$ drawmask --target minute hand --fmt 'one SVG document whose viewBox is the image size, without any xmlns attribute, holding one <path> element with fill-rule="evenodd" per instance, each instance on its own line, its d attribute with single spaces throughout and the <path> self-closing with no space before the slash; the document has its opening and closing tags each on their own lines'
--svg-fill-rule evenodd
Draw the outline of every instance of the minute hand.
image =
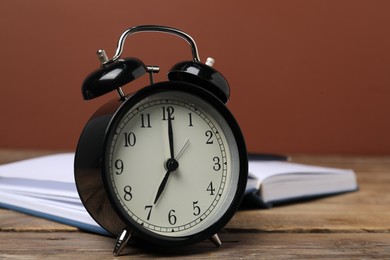
<svg viewBox="0 0 390 260">
<path fill-rule="evenodd" d="M 174 147 L 173 136 L 172 121 L 170 113 L 168 113 L 168 133 L 169 143 L 170 153 L 170 157 L 173 161 L 174 157 Z"/>
</svg>

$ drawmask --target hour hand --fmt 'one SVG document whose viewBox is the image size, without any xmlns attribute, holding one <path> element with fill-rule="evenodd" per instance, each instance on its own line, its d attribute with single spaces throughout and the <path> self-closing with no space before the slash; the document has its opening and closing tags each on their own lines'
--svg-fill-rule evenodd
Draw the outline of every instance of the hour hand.
<svg viewBox="0 0 390 260">
<path fill-rule="evenodd" d="M 168 170 L 164 177 L 164 178 L 161 183 L 158 189 L 154 202 L 155 205 L 161 195 L 164 189 L 167 182 L 169 176 L 171 172 L 172 171 Z"/>
<path fill-rule="evenodd" d="M 156 203 L 160 197 L 166 185 L 170 174 L 177 169 L 179 165 L 177 161 L 174 159 L 169 159 L 166 164 L 167 170 L 167 171 L 158 189 L 154 202 L 155 205 Z"/>
</svg>

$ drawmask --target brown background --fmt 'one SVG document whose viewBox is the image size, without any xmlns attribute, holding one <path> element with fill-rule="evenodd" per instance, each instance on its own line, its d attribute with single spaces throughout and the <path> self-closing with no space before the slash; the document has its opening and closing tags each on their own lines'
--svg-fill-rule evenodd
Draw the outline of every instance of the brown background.
<svg viewBox="0 0 390 260">
<path fill-rule="evenodd" d="M 193 36 L 197 43 L 203 62 L 209 55 L 216 59 L 215 68 L 222 72 L 229 81 L 232 89 L 231 100 L 228 105 L 241 125 L 250 151 L 284 153 L 389 154 L 390 148 L 390 1 L 161 1 L 100 1 L 36 0 L 32 1 L 4 0 L 0 2 L 0 74 L 1 78 L 0 97 L 1 125 L 0 148 L 74 149 L 85 122 L 98 107 L 108 100 L 116 97 L 115 93 L 88 102 L 82 101 L 80 89 L 83 79 L 99 66 L 95 53 L 98 48 L 105 48 L 110 58 L 114 53 L 118 37 L 126 28 L 140 24 L 159 24 L 180 28 Z M 157 80 L 164 80 L 170 67 L 177 62 L 191 58 L 189 46 L 183 41 L 170 35 L 148 33 L 131 36 L 126 42 L 124 56 L 136 56 L 148 64 L 160 65 L 161 72 Z M 129 93 L 147 84 L 147 76 L 124 89 Z"/>
</svg>

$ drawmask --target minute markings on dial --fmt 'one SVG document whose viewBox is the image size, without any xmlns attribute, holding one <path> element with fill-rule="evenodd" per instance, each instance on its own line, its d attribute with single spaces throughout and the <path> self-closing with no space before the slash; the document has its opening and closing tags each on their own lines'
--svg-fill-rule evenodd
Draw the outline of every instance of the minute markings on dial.
<svg viewBox="0 0 390 260">
<path fill-rule="evenodd" d="M 168 104 L 171 104 L 177 111 L 176 115 L 176 119 L 173 123 L 174 127 L 176 123 L 179 124 L 181 119 L 185 119 L 188 120 L 188 112 L 193 112 L 193 116 L 196 114 L 201 121 L 196 121 L 199 122 L 204 121 L 203 126 L 210 125 L 208 129 L 214 131 L 214 143 L 220 147 L 218 150 L 223 148 L 224 144 L 223 139 L 216 135 L 219 134 L 218 130 L 215 128 L 214 123 L 215 121 L 208 118 L 209 116 L 191 104 L 186 103 L 176 100 L 168 100 L 168 102 L 164 104 L 165 99 L 163 100 L 153 100 L 154 103 L 148 102 L 143 104 L 138 111 L 133 112 L 132 116 L 127 117 L 127 121 L 133 120 L 131 118 L 138 114 L 138 116 L 141 111 L 145 110 L 144 123 L 145 127 L 147 127 L 149 122 L 147 117 L 148 113 L 150 113 L 152 121 L 157 119 L 155 116 L 152 119 L 153 113 L 146 110 L 154 106 L 159 106 L 160 110 L 162 105 L 168 107 Z M 224 179 L 218 181 L 215 185 L 215 192 L 217 196 L 205 205 L 202 208 L 202 213 L 197 218 L 193 218 L 191 221 L 179 223 L 179 222 L 173 227 L 168 227 L 163 224 L 154 223 L 153 221 L 151 222 L 146 220 L 142 213 L 132 212 L 130 205 L 123 204 L 124 208 L 128 208 L 128 212 L 130 216 L 134 216 L 133 218 L 139 223 L 143 223 L 148 229 L 155 230 L 159 232 L 164 232 L 179 231 L 189 229 L 201 221 L 205 221 L 208 215 L 213 211 L 217 204 L 220 196 L 223 191 L 223 188 L 225 181 Z M 173 158 L 178 161 L 180 157 L 190 144 L 190 139 L 188 139 L 181 148 L 177 154 L 178 149 L 171 153 L 171 149 L 169 149 L 170 158 L 172 158 L 172 155 L 173 154 L 177 156 L 173 156 Z M 226 154 L 223 154 L 221 158 L 221 163 L 226 163 Z M 198 141 L 192 141 L 195 149 L 199 145 Z M 187 113 L 183 110 L 178 109 L 178 106 L 189 110 Z M 182 122 L 186 126 L 188 126 L 188 121 Z M 125 130 L 129 132 L 134 130 L 128 129 Z M 126 125 L 126 124 L 122 127 L 122 131 Z M 158 126 L 158 124 L 154 124 L 153 126 Z M 204 132 L 198 133 L 203 135 Z M 202 126 L 201 124 L 194 126 Z M 175 132 L 175 127 L 172 132 Z M 172 120 L 168 120 L 164 122 L 171 121 Z M 196 117 L 193 117 L 195 121 Z M 226 176 L 226 173 L 222 174 Z M 222 184 L 222 190 L 220 189 Z M 140 139 L 142 136 L 140 134 Z M 166 163 L 169 161 L 167 159 Z M 190 131 L 197 130 L 195 129 Z M 192 211 L 189 212 L 192 214 Z M 137 125 L 139 126 L 139 122 Z M 122 135 L 124 137 L 123 132 Z M 137 134 L 137 132 L 134 133 Z M 163 217 L 166 218 L 166 216 Z"/>
</svg>

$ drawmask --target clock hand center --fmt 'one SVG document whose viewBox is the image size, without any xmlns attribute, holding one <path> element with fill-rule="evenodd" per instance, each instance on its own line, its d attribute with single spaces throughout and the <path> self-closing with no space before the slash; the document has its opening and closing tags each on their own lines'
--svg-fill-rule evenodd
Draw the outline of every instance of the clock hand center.
<svg viewBox="0 0 390 260">
<path fill-rule="evenodd" d="M 166 167 L 168 171 L 172 172 L 176 170 L 177 170 L 177 169 L 179 166 L 179 164 L 177 160 L 175 159 L 168 159 L 168 161 L 166 163 Z"/>
</svg>

